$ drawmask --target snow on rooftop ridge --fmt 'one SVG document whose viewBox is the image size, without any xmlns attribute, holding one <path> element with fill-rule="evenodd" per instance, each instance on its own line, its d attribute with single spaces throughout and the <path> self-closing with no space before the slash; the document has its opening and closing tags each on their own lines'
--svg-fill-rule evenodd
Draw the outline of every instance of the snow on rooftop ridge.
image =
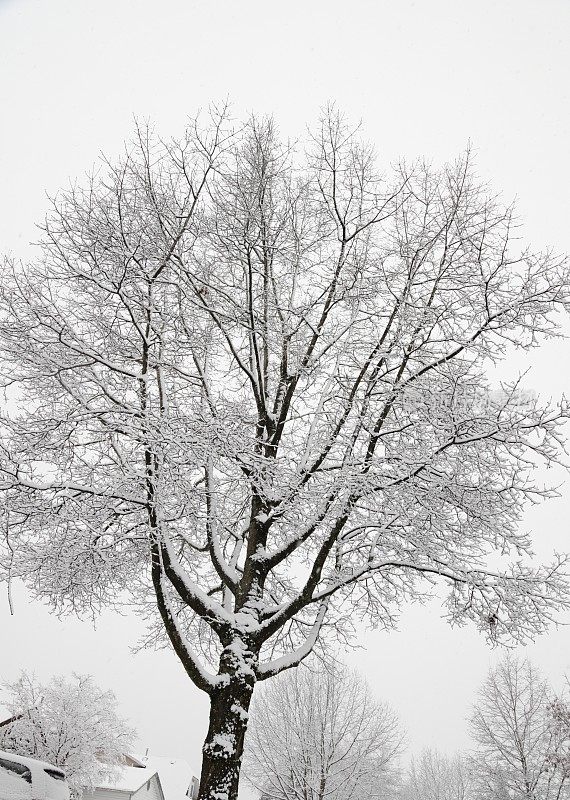
<svg viewBox="0 0 570 800">
<path fill-rule="evenodd" d="M 163 789 L 165 800 L 188 800 L 193 780 L 198 781 L 200 773 L 187 761 L 183 759 L 178 759 L 162 756 L 152 756 L 148 755 L 142 759 L 149 769 L 158 773 Z"/>
<path fill-rule="evenodd" d="M 117 770 L 117 774 L 96 782 L 96 788 L 101 789 L 130 792 L 134 792 L 139 789 L 158 772 L 147 767 L 124 766 Z M 165 792 L 165 800 L 170 800 Z"/>
</svg>

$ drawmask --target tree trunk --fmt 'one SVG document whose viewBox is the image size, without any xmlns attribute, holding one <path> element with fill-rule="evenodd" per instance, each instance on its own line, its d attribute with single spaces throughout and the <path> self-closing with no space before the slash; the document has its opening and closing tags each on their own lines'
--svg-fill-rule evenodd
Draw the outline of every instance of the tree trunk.
<svg viewBox="0 0 570 800">
<path fill-rule="evenodd" d="M 219 673 L 220 683 L 210 694 L 210 710 L 209 727 L 202 751 L 202 767 L 198 800 L 237 800 L 240 770 L 248 721 L 248 713 L 255 682 L 252 666 L 257 660 L 257 654 L 249 651 L 241 640 L 225 649 L 221 656 Z"/>
</svg>

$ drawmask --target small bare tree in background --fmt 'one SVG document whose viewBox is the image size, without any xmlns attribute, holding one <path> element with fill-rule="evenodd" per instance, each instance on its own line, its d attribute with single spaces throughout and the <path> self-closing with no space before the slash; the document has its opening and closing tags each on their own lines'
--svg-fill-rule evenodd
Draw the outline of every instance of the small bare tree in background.
<svg viewBox="0 0 570 800">
<path fill-rule="evenodd" d="M 567 677 L 566 682 L 566 692 L 558 695 L 554 698 L 549 708 L 549 712 L 554 735 L 553 740 L 557 745 L 551 754 L 551 761 L 557 768 L 565 773 L 568 779 L 568 792 L 570 795 L 570 703 L 568 691 L 570 682 Z"/>
<path fill-rule="evenodd" d="M 45 223 L 39 256 L 29 265 L 6 260 L 0 287 L 0 376 L 10 401 L 0 419 L 0 477 L 4 575 L 21 577 L 59 610 L 137 602 L 145 614 L 158 612 L 154 643 L 164 631 L 192 681 L 210 696 L 210 721 L 203 752 L 200 800 L 235 800 L 250 702 L 258 683 L 300 663 L 317 646 L 351 637 L 355 612 L 384 627 L 394 625 L 403 604 L 441 582 L 448 586 L 447 609 L 451 622 L 471 621 L 494 638 L 524 639 L 541 631 L 568 599 L 562 558 L 545 567 L 532 565 L 530 538 L 517 527 L 526 502 L 549 495 L 531 479 L 535 463 L 556 460 L 566 407 L 545 407 L 536 399 L 523 398 L 516 383 L 492 392 L 484 371 L 515 347 L 528 349 L 558 330 L 555 312 L 569 300 L 570 275 L 566 259 L 519 247 L 512 213 L 478 181 L 469 154 L 438 170 L 420 162 L 380 172 L 371 146 L 359 140 L 339 115 L 329 109 L 302 149 L 282 143 L 271 120 L 253 118 L 236 127 L 222 110 L 204 126 L 193 120 L 180 139 L 165 141 L 140 127 L 123 157 L 57 197 Z"/>
<path fill-rule="evenodd" d="M 403 743 L 403 733 L 395 714 L 386 704 L 374 699 L 367 683 L 343 667 L 317 672 L 307 668 L 284 674 L 262 688 L 254 702 L 246 744 L 246 773 L 250 782 L 269 800 L 387 800 L 394 795 L 395 771 Z"/>
<path fill-rule="evenodd" d="M 123 762 L 123 755 L 131 749 L 136 734 L 117 713 L 117 702 L 113 692 L 99 688 L 91 677 L 74 675 L 71 679 L 56 676 L 48 684 L 42 684 L 32 675 L 23 673 L 18 680 L 4 685 L 1 699 L 8 709 L 10 717 L 0 725 L 0 749 L 43 760 L 62 768 L 65 772 L 74 798 L 81 798 L 85 789 L 92 789 L 100 780 L 113 776 Z"/>
<path fill-rule="evenodd" d="M 481 689 L 471 717 L 471 731 L 477 747 L 472 759 L 473 773 L 476 778 L 477 797 L 486 800 L 560 800 L 570 797 L 570 776 L 567 769 L 570 747 L 569 729 L 556 718 L 556 708 L 562 709 L 562 701 L 558 700 L 549 684 L 529 661 L 509 656 L 491 670 Z"/>
<path fill-rule="evenodd" d="M 472 791 L 472 783 L 468 767 L 465 759 L 458 755 L 450 757 L 430 749 L 423 751 L 419 757 L 412 760 L 405 776 L 402 789 L 399 794 L 393 795 L 404 800 L 477 800 L 477 796 Z"/>
</svg>

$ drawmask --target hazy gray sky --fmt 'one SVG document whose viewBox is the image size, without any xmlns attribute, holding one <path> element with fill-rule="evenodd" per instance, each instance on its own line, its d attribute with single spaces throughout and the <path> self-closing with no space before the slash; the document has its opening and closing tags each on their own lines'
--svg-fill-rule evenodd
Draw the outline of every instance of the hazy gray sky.
<svg viewBox="0 0 570 800">
<path fill-rule="evenodd" d="M 527 241 L 559 250 L 570 250 L 570 50 L 570 2 L 566 0 L 397 0 L 280 0 L 207 0 L 0 0 L 0 249 L 25 256 L 46 206 L 46 195 L 90 168 L 100 150 L 113 154 L 131 132 L 133 114 L 152 119 L 164 134 L 179 132 L 189 114 L 215 100 L 232 99 L 237 115 L 251 110 L 274 113 L 284 134 L 298 136 L 329 99 L 335 101 L 353 120 L 363 119 L 365 135 L 375 142 L 381 159 L 422 156 L 437 163 L 453 157 L 472 140 L 480 173 L 509 199 L 516 195 Z M 57 620 L 16 592 L 16 617 L 10 618 L 3 596 L 0 602 L 0 676 L 11 678 L 22 668 L 33 668 L 44 678 L 55 672 L 89 672 L 116 692 L 123 711 L 139 730 L 141 747 L 197 762 L 206 720 L 206 702 L 189 682 L 174 656 L 166 652 L 129 653 L 143 629 L 138 619 L 105 614 L 94 629 L 88 621 Z M 448 751 L 467 743 L 465 715 L 490 662 L 498 658 L 472 629 L 450 630 L 441 620 L 437 604 L 405 611 L 399 633 L 370 632 L 361 638 L 366 648 L 346 657 L 366 675 L 378 695 L 391 701 L 404 719 L 413 749 L 432 744 Z M 568 549 L 569 486 L 564 498 L 532 511 L 528 518 L 541 554 Z M 570 344 L 557 342 L 534 354 L 528 383 L 538 391 L 556 395 L 568 388 Z M 559 629 L 527 649 L 530 655 L 557 683 L 570 667 L 570 629 Z M 530 363 L 522 359 L 508 369 L 524 368 Z"/>
</svg>

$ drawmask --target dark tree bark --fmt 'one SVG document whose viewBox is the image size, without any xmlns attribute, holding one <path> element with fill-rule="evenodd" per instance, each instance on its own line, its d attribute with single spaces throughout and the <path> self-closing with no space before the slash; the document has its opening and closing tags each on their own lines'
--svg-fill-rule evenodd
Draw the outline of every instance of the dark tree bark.
<svg viewBox="0 0 570 800">
<path fill-rule="evenodd" d="M 203 747 L 203 757 L 198 800 L 233 800 L 237 797 L 241 765 L 250 704 L 255 684 L 255 670 L 258 660 L 258 653 L 245 638 L 236 637 L 225 647 L 221 656 L 218 675 L 220 682 L 210 693 L 210 712 L 208 732 Z"/>
</svg>

